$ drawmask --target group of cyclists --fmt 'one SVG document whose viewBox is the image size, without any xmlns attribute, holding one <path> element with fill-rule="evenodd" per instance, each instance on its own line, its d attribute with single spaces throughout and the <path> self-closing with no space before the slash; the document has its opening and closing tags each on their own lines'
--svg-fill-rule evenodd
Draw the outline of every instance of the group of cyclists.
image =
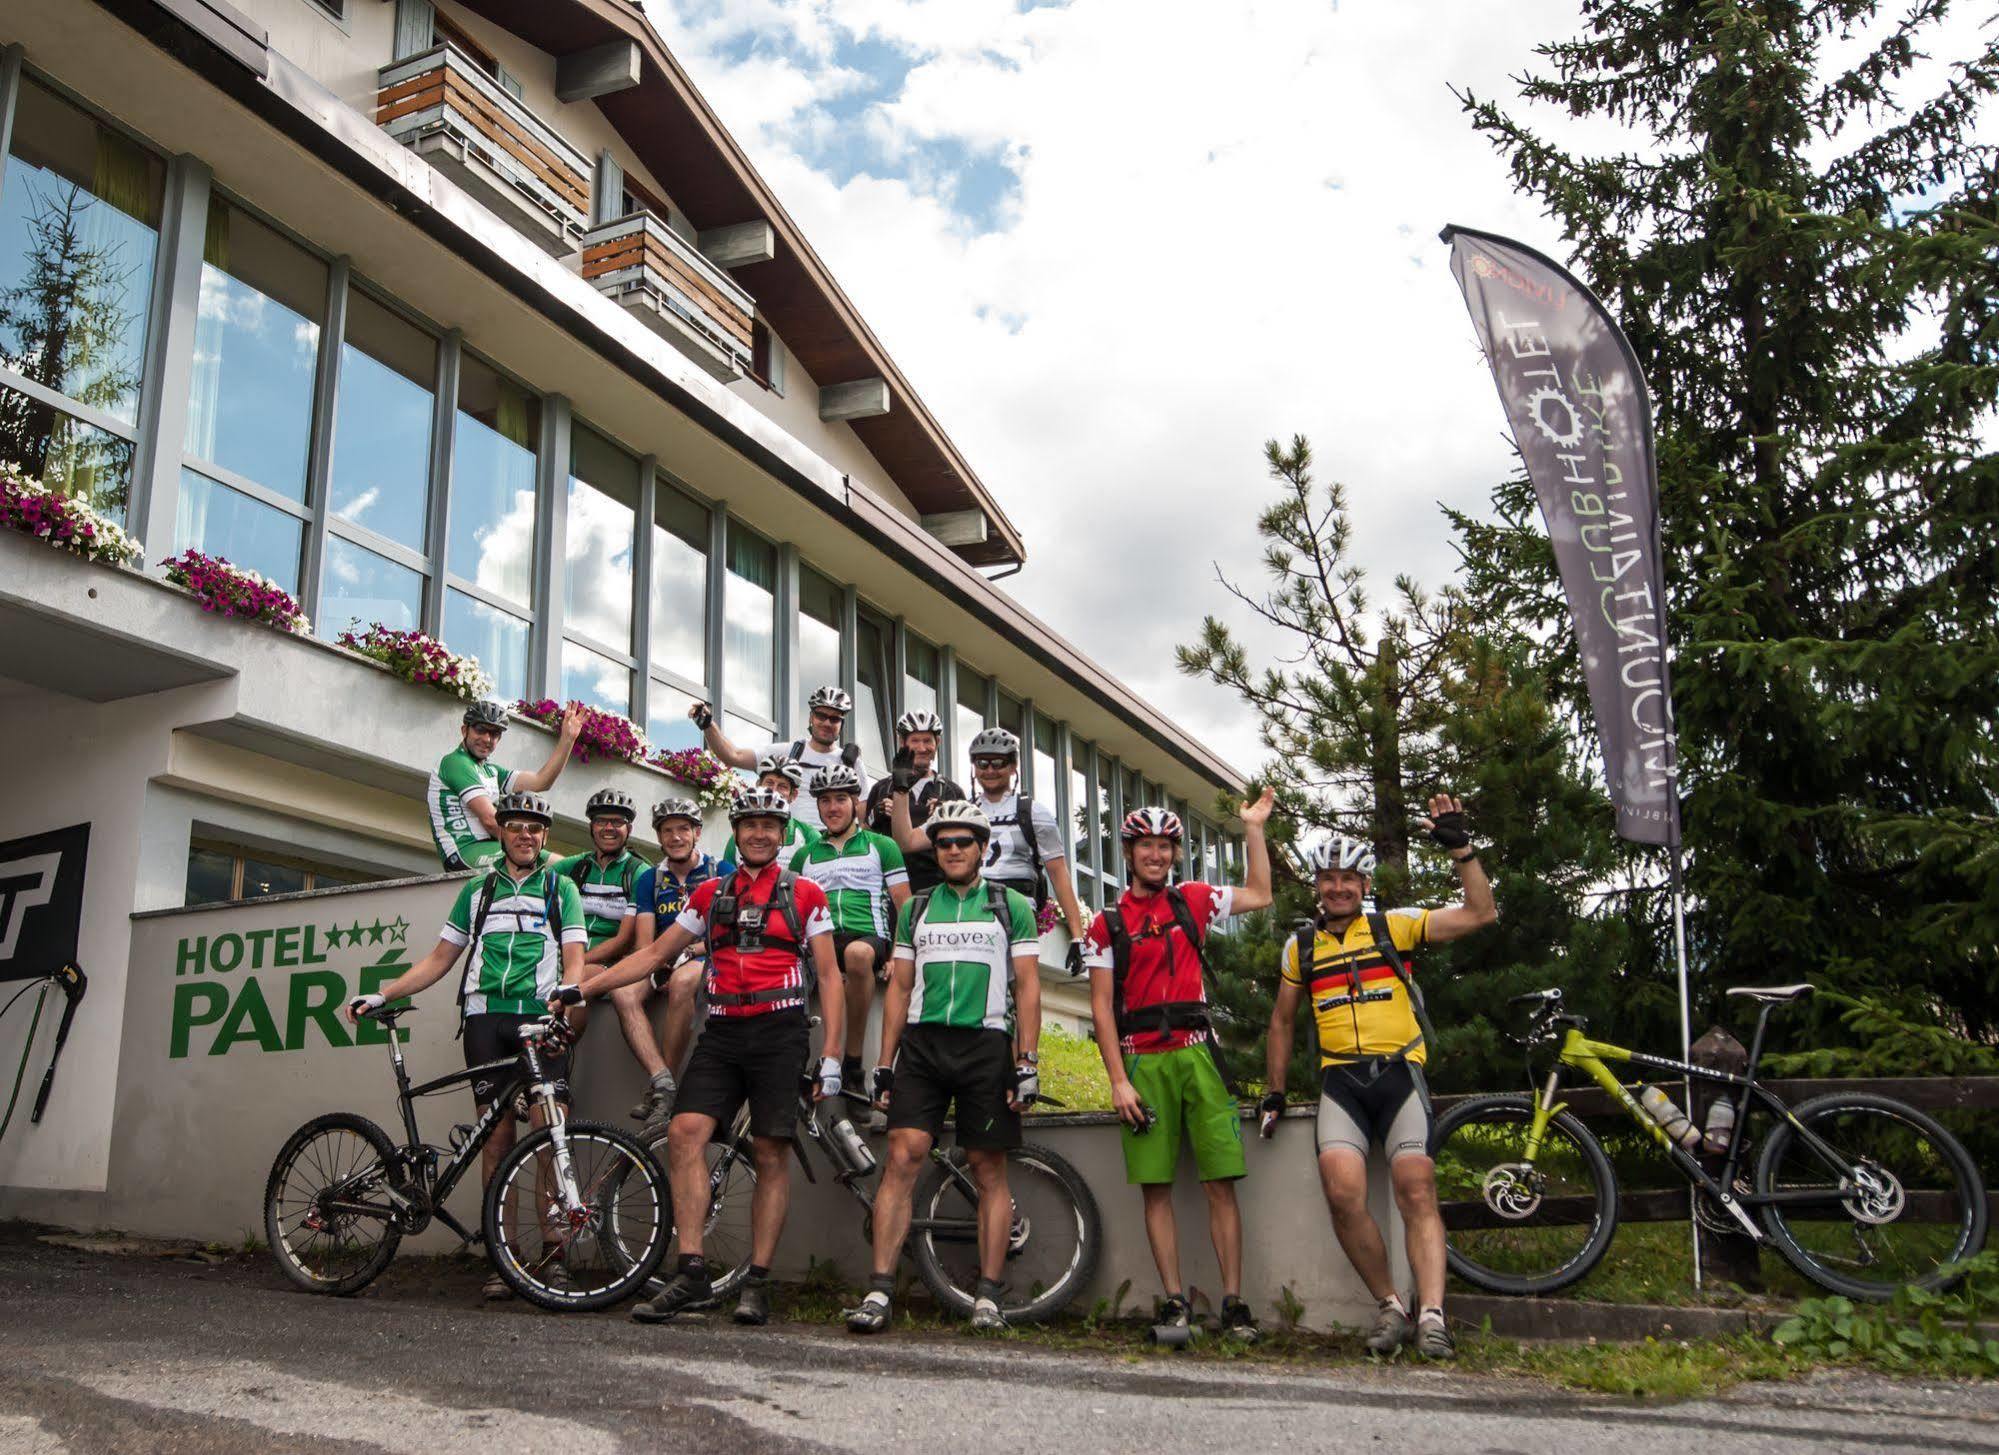
<svg viewBox="0 0 1999 1455">
<path fill-rule="evenodd" d="M 1207 940 L 1217 922 L 1271 905 L 1270 791 L 1240 806 L 1247 862 L 1241 886 L 1178 880 L 1184 825 L 1164 807 L 1135 807 L 1120 824 L 1128 881 L 1113 905 L 1085 920 L 1052 808 L 1018 791 L 1021 742 L 1005 728 L 986 728 L 969 742 L 970 791 L 938 772 L 943 722 L 924 709 L 902 715 L 891 772 L 873 784 L 844 736 L 852 699 L 831 685 L 809 695 L 807 737 L 750 748 L 730 741 L 704 703 L 689 714 L 723 764 L 755 775 L 728 807 L 731 837 L 719 859 L 702 851 L 699 804 L 671 797 L 651 808 L 659 860 L 650 866 L 629 845 L 638 805 L 616 788 L 588 798 L 589 851 L 562 859 L 548 854 L 549 800 L 581 725 L 581 708 L 564 713 L 555 750 L 539 770 L 507 772 L 493 761 L 507 724 L 502 704 L 475 702 L 428 788 L 432 829 L 446 869 L 483 869 L 462 886 L 432 949 L 405 973 L 347 1007 L 352 1019 L 435 984 L 470 950 L 460 990 L 467 1066 L 505 1059 L 525 1021 L 556 1012 L 579 1034 L 591 1002 L 608 997 L 647 1088 L 632 1116 L 663 1139 L 679 1247 L 673 1274 L 632 1316 L 661 1323 L 714 1299 L 702 1241 L 711 1192 L 705 1150 L 746 1108 L 756 1171 L 749 1260 L 733 1318 L 762 1325 L 790 1192 L 787 1159 L 801 1105 L 862 1090 L 886 1139 L 868 1290 L 845 1322 L 862 1335 L 888 1329 L 915 1181 L 948 1120 L 979 1192 L 979 1281 L 971 1326 L 999 1329 L 1011 1211 L 1006 1160 L 1039 1093 L 1040 908 L 1052 899 L 1069 932 L 1067 970 L 1090 975 L 1092 1021 L 1163 1294 L 1158 1321 L 1185 1330 L 1190 1322 L 1171 1192 L 1184 1144 L 1190 1144 L 1222 1280 L 1221 1333 L 1254 1341 L 1257 1321 L 1242 1297 L 1242 1226 L 1236 1184 L 1247 1175 L 1241 1112 L 1208 1004 Z M 1447 909 L 1372 909 L 1373 848 L 1339 834 L 1307 852 L 1319 911 L 1284 947 L 1269 1038 L 1260 1134 L 1275 1134 L 1300 1002 L 1313 1006 L 1322 1074 L 1316 1129 L 1319 1169 L 1337 1239 L 1379 1306 L 1367 1347 L 1449 1359 L 1455 1350 L 1443 1316 L 1444 1239 L 1430 1157 L 1425 1022 L 1409 954 L 1491 924 L 1496 911 L 1460 802 L 1438 794 L 1424 826 L 1455 863 L 1465 897 Z M 1416 1297 L 1403 1300 L 1367 1201 L 1367 1155 L 1384 1148 L 1406 1233 Z M 883 1002 L 876 1064 L 865 1074 L 865 1034 L 877 993 Z M 516 1134 L 506 1119 L 483 1153 L 489 1179 Z M 665 1011 L 656 1034 L 648 1001 L 663 992 Z M 493 1088 L 474 1082 L 483 1113 Z"/>
</svg>

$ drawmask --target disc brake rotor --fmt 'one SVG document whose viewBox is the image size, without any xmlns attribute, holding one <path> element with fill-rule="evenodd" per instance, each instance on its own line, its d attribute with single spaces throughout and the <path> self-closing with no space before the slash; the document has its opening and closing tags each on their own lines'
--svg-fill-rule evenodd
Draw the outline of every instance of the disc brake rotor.
<svg viewBox="0 0 1999 1455">
<path fill-rule="evenodd" d="M 1894 1174 L 1870 1161 L 1864 1160 L 1856 1164 L 1854 1174 L 1854 1194 L 1842 1200 L 1842 1204 L 1851 1216 L 1858 1221 L 1874 1225 L 1890 1223 L 1900 1217 L 1906 1206 L 1906 1191 L 1901 1182 Z"/>
<path fill-rule="evenodd" d="M 1543 1179 L 1531 1164 L 1500 1164 L 1487 1172 L 1481 1184 L 1482 1197 L 1488 1207 L 1496 1214 L 1511 1221 L 1522 1220 L 1532 1215 L 1541 1205 Z"/>
</svg>

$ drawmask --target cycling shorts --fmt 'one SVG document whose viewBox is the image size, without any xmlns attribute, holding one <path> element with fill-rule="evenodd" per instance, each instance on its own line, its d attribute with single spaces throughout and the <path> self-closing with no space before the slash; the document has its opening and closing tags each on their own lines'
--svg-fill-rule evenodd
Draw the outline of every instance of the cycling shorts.
<svg viewBox="0 0 1999 1455">
<path fill-rule="evenodd" d="M 1246 1175 L 1239 1106 L 1225 1086 L 1211 1050 L 1204 1044 L 1123 1057 L 1129 1080 L 1157 1119 L 1147 1131 L 1136 1134 L 1128 1124 L 1122 1128 L 1122 1144 L 1128 1183 L 1137 1185 L 1173 1183 L 1183 1141 L 1191 1143 L 1197 1176 L 1203 1182 L 1239 1179 Z"/>
<path fill-rule="evenodd" d="M 491 1104 L 513 1073 L 520 1052 L 519 1027 L 542 1019 L 539 1015 L 498 1012 L 488 1012 L 465 1017 L 463 1043 L 466 1067 L 471 1068 L 494 1062 L 507 1062 L 470 1082 L 476 1101 L 481 1107 Z M 569 1102 L 569 1055 L 565 1052 L 558 1055 L 541 1054 L 543 1071 L 557 1083 L 557 1098 L 565 1104 Z"/>
<path fill-rule="evenodd" d="M 1320 1153 L 1336 1147 L 1349 1148 L 1364 1158 L 1374 1144 L 1382 1145 L 1390 1162 L 1401 1156 L 1428 1156 L 1433 1122 L 1429 1096 L 1421 1067 L 1405 1059 L 1382 1057 L 1324 1068 L 1317 1123 L 1317 1146 Z"/>
<path fill-rule="evenodd" d="M 496 840 L 477 840 L 459 845 L 443 862 L 447 872 L 471 868 L 483 868 L 498 862 L 503 856 L 503 846 Z"/>
<path fill-rule="evenodd" d="M 1022 1145 L 1021 1113 L 1007 1105 L 1014 1067 L 1011 1035 L 1002 1029 L 919 1024 L 908 1026 L 899 1044 L 887 1119 L 888 1130 L 916 1129 L 938 1138 L 954 1102 L 956 1143 L 968 1149 L 1000 1151 Z"/>
<path fill-rule="evenodd" d="M 833 944 L 836 962 L 844 974 L 846 967 L 846 954 L 849 946 L 858 943 L 872 946 L 874 953 L 874 974 L 877 981 L 885 981 L 888 975 L 891 949 L 888 938 L 877 935 L 866 935 L 835 930 L 833 937 Z"/>
<path fill-rule="evenodd" d="M 696 1041 L 675 1102 L 676 1114 L 697 1114 L 714 1118 L 718 1137 L 726 1137 L 738 1110 L 748 1102 L 751 1135 L 786 1139 L 794 1134 L 809 1045 L 807 1018 L 802 1010 L 792 1009 L 745 1017 L 709 1017 Z"/>
</svg>

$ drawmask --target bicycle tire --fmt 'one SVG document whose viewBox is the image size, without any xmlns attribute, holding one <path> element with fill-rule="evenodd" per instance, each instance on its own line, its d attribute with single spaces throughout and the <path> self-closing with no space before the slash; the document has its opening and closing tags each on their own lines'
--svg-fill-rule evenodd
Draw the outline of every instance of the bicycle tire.
<svg viewBox="0 0 1999 1455">
<path fill-rule="evenodd" d="M 1553 1268 L 1529 1273 L 1509 1273 L 1471 1256 L 1462 1245 L 1470 1239 L 1452 1240 L 1447 1223 L 1446 1252 L 1450 1270 L 1465 1282 L 1489 1292 L 1517 1296 L 1542 1295 L 1571 1285 L 1590 1274 L 1605 1254 L 1617 1227 L 1618 1191 L 1615 1174 L 1598 1140 L 1577 1117 L 1559 1109 L 1550 1120 L 1550 1132 L 1565 1136 L 1581 1156 L 1581 1167 L 1593 1188 L 1590 1231 L 1582 1246 Z M 1438 1122 L 1432 1136 L 1432 1155 L 1441 1161 L 1454 1135 L 1468 1125 L 1496 1123 L 1522 1128 L 1535 1114 L 1538 1100 L 1528 1095 L 1477 1096 L 1454 1105 Z M 1526 1232 L 1535 1226 L 1532 1212 L 1501 1226 L 1514 1225 Z M 1490 1206 L 1482 1190 L 1481 1201 Z"/>
<path fill-rule="evenodd" d="M 1102 1251 L 1101 1213 L 1087 1183 L 1067 1160 L 1041 1144 L 1028 1143 L 1007 1153 L 1010 1190 L 1024 1186 L 1015 1179 L 1025 1172 L 1035 1172 L 1061 1191 L 1056 1206 L 1049 1211 L 1060 1219 L 1066 1213 L 1075 1232 L 1076 1246 L 1058 1279 L 1037 1289 L 1016 1290 L 1009 1286 L 1000 1308 L 1010 1323 L 1031 1323 L 1045 1320 L 1068 1305 L 1094 1279 Z M 976 1261 L 962 1285 L 940 1256 L 936 1240 L 928 1231 L 913 1228 L 907 1243 L 921 1278 L 940 1306 L 964 1317 L 971 1313 L 976 1292 Z M 953 1201 L 964 1203 L 965 1196 L 952 1190 L 959 1185 L 943 1166 L 931 1165 L 917 1185 L 912 1203 L 918 1217 L 934 1218 Z M 954 1147 L 948 1156 L 962 1169 L 963 1151 Z M 1009 1264 L 1023 1250 L 1009 1252 Z"/>
<path fill-rule="evenodd" d="M 573 1263 L 565 1256 L 562 1260 L 563 1282 L 554 1282 L 539 1271 L 548 1258 L 535 1259 L 532 1271 L 515 1244 L 502 1211 L 508 1191 L 527 1163 L 543 1155 L 553 1144 L 553 1130 L 544 1127 L 519 1140 L 501 1161 L 485 1192 L 482 1224 L 488 1253 L 499 1276 L 523 1299 L 549 1311 L 587 1311 L 612 1307 L 642 1288 L 665 1254 L 670 1226 L 670 1200 L 665 1177 L 643 1143 L 624 1130 L 594 1121 L 567 1121 L 564 1126 L 572 1160 L 593 1144 L 609 1148 L 615 1158 L 600 1171 L 589 1167 L 578 1173 L 588 1199 L 599 1205 L 599 1224 L 615 1228 L 629 1225 L 642 1244 L 634 1252 L 621 1237 L 603 1254 L 609 1266 L 602 1280 L 579 1285 Z M 601 1198 L 613 1196 L 621 1212 L 603 1212 Z M 626 1209 L 626 1196 L 637 1196 L 640 1204 Z M 595 1242 L 604 1248 L 601 1225 Z"/>
<path fill-rule="evenodd" d="M 710 1307 L 736 1292 L 748 1274 L 747 1212 L 755 1192 L 757 1177 L 753 1156 L 746 1136 L 729 1143 L 710 1141 L 711 1198 L 705 1245 L 712 1242 L 715 1225 L 731 1206 L 743 1208 L 744 1256 L 731 1262 L 704 1245 L 713 1293 L 701 1306 Z M 645 1140 L 646 1147 L 663 1171 L 667 1166 L 667 1130 L 663 1127 Z M 735 1153 L 719 1187 L 714 1184 L 713 1173 L 721 1153 Z M 677 1223 L 673 1216 L 669 1184 L 668 1220 L 670 1232 L 677 1234 Z M 664 1283 L 657 1273 L 650 1282 L 654 1291 Z"/>
<path fill-rule="evenodd" d="M 349 1297 L 375 1280 L 396 1254 L 403 1233 L 393 1222 L 383 1222 L 383 1235 L 372 1254 L 352 1271 L 338 1278 L 317 1277 L 304 1263 L 293 1242 L 297 1229 L 285 1226 L 290 1215 L 280 1205 L 289 1172 L 312 1143 L 329 1133 L 346 1133 L 359 1138 L 373 1154 L 384 1178 L 396 1159 L 396 1147 L 381 1127 L 359 1114 L 335 1112 L 312 1119 L 293 1132 L 279 1151 L 267 1179 L 264 1202 L 265 1234 L 274 1259 L 290 1283 L 310 1293 Z M 355 1164 L 334 1180 L 351 1182 L 368 1170 Z M 302 1219 L 311 1211 L 308 1207 L 296 1214 Z"/>
<path fill-rule="evenodd" d="M 1831 1292 L 1866 1301 L 1884 1301 L 1905 1285 L 1940 1291 L 1959 1281 L 1951 1267 L 1977 1254 L 1985 1245 L 1990 1211 L 1978 1167 L 1960 1142 L 1930 1116 L 1900 1101 L 1873 1093 L 1834 1091 L 1809 1100 L 1791 1110 L 1797 1123 L 1808 1128 L 1838 1112 L 1879 1113 L 1928 1138 L 1957 1181 L 1960 1209 L 1957 1238 L 1932 1275 L 1909 1282 L 1880 1282 L 1854 1278 L 1827 1266 L 1798 1237 L 1783 1205 L 1766 1205 L 1759 1210 L 1765 1228 L 1780 1253 L 1801 1275 Z M 1794 1124 L 1779 1117 L 1758 1161 L 1754 1186 L 1759 1194 L 1772 1193 L 1785 1154 L 1800 1137 Z M 1861 1218 L 1848 1216 L 1855 1227 L 1866 1225 Z"/>
</svg>

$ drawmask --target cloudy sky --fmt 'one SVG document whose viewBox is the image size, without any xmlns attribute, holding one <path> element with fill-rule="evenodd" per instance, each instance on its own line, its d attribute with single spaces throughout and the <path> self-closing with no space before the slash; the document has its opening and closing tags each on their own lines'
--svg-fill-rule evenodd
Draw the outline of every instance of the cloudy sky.
<svg viewBox="0 0 1999 1455">
<path fill-rule="evenodd" d="M 1004 588 L 1243 769 L 1257 766 L 1254 724 L 1228 694 L 1175 672 L 1171 648 L 1194 637 L 1204 612 L 1241 620 L 1215 573 L 1261 583 L 1254 517 L 1271 495 L 1260 452 L 1267 437 L 1308 434 L 1325 474 L 1349 485 L 1359 558 L 1383 588 L 1398 571 L 1438 584 L 1456 565 L 1439 503 L 1479 510 L 1512 458 L 1500 410 L 1436 232 L 1451 220 L 1507 233 L 1562 255 L 1555 231 L 1508 187 L 1501 162 L 1469 128 L 1449 87 L 1508 98 L 1536 43 L 1570 33 L 1574 0 L 1072 0 L 646 0 L 651 18 L 1027 539 L 1030 564 Z"/>
</svg>

